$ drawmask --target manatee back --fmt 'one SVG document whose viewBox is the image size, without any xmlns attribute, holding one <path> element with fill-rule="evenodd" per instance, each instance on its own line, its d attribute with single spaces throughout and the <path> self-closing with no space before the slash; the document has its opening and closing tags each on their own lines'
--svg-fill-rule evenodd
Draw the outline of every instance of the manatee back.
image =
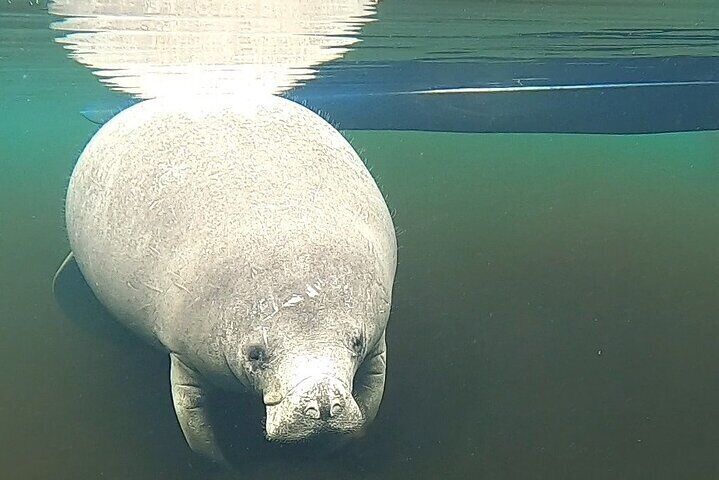
<svg viewBox="0 0 719 480">
<path fill-rule="evenodd" d="M 396 243 L 391 219 L 382 196 L 364 164 L 344 138 L 334 128 L 312 112 L 288 100 L 270 96 L 255 98 L 241 96 L 150 100 L 128 108 L 101 128 L 83 151 L 71 179 L 67 197 L 66 219 L 71 246 L 82 272 L 100 300 L 119 318 L 142 334 L 161 339 L 167 326 L 161 320 L 180 298 L 193 294 L 192 272 L 203 265 L 246 259 L 250 268 L 295 262 L 305 253 L 326 249 L 328 261 L 342 262 L 347 255 L 370 255 L 381 271 L 379 280 L 390 289 L 394 274 Z M 299 262 L 293 270 L 300 277 L 313 267 L 313 261 Z"/>
</svg>

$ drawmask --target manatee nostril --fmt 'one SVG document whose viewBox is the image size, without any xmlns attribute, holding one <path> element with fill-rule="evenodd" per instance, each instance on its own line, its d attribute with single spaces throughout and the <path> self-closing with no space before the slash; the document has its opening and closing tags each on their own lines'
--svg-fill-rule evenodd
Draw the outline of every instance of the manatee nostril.
<svg viewBox="0 0 719 480">
<path fill-rule="evenodd" d="M 309 406 L 304 409 L 304 415 L 308 417 L 316 420 L 320 418 L 320 414 L 319 409 L 313 406 Z"/>
<path fill-rule="evenodd" d="M 304 407 L 302 411 L 305 416 L 315 420 L 320 419 L 321 415 L 319 404 L 316 400 L 310 400 Z"/>
<path fill-rule="evenodd" d="M 337 415 L 341 414 L 344 409 L 344 406 L 341 401 L 337 400 L 334 400 L 331 405 L 330 410 L 330 416 L 333 417 L 337 416 Z"/>
</svg>

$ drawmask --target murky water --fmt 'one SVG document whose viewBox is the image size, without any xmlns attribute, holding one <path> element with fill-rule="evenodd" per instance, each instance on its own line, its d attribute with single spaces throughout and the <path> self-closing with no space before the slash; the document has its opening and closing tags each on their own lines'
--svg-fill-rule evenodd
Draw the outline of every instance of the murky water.
<svg viewBox="0 0 719 480">
<path fill-rule="evenodd" d="M 719 283 L 719 133 L 702 123 L 695 132 L 634 135 L 448 133 L 394 130 L 348 130 L 344 132 L 370 166 L 393 211 L 400 234 L 399 266 L 388 337 L 389 367 L 386 393 L 376 422 L 366 437 L 331 457 L 315 458 L 267 450 L 261 441 L 249 440 L 236 472 L 215 472 L 190 453 L 177 423 L 170 398 L 167 358 L 103 318 L 70 319 L 59 310 L 51 291 L 52 276 L 69 249 L 64 228 L 64 192 L 77 155 L 98 127 L 79 113 L 100 101 L 120 101 L 85 68 L 72 61 L 52 38 L 65 34 L 48 28 L 52 19 L 39 5 L 7 4 L 0 8 L 0 364 L 0 479 L 396 478 L 449 479 L 602 478 L 717 478 L 719 437 L 719 349 Z M 609 59 L 634 54 L 655 59 L 685 56 L 712 58 L 719 45 L 719 13 L 712 2 L 551 2 L 450 2 L 446 10 L 435 2 L 384 0 L 360 35 L 361 41 L 340 63 L 433 60 Z M 716 89 L 697 91 L 690 87 L 662 97 L 667 106 L 652 113 L 674 112 L 686 97 L 719 113 Z M 226 404 L 227 418 L 237 420 L 238 412 Z"/>
</svg>

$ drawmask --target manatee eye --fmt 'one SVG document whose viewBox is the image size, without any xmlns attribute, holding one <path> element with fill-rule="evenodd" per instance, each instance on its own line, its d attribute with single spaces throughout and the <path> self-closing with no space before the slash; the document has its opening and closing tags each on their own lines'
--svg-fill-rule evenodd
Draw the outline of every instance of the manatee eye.
<svg viewBox="0 0 719 480">
<path fill-rule="evenodd" d="M 361 333 L 354 336 L 353 337 L 351 341 L 351 348 L 353 352 L 357 355 L 361 354 L 364 348 L 364 337 Z"/>
<path fill-rule="evenodd" d="M 258 368 L 265 368 L 268 360 L 268 355 L 265 349 L 260 345 L 253 345 L 249 347 L 247 352 L 247 356 L 251 363 Z"/>
</svg>

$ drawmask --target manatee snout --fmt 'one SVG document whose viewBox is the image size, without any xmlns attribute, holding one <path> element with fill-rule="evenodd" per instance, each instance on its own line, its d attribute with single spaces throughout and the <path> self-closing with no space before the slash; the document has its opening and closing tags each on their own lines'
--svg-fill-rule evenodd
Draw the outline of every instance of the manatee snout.
<svg viewBox="0 0 719 480">
<path fill-rule="evenodd" d="M 267 403 L 266 437 L 271 441 L 282 442 L 296 442 L 325 434 L 348 435 L 358 431 L 364 423 L 363 415 L 351 393 L 351 389 L 338 379 L 327 376 L 307 377 L 299 383 L 277 404 Z"/>
</svg>

